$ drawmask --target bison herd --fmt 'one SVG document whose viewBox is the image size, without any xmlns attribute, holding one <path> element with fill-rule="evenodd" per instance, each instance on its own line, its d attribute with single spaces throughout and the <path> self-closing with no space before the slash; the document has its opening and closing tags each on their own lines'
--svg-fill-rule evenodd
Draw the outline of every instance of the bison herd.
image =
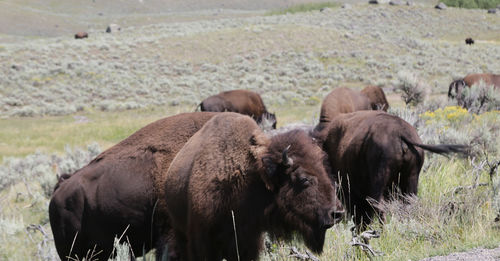
<svg viewBox="0 0 500 261">
<path fill-rule="evenodd" d="M 358 229 L 363 229 L 377 215 L 383 218 L 383 213 L 369 200 L 381 201 L 399 189 L 402 195 L 417 194 L 418 178 L 424 159 L 424 150 L 442 154 L 453 152 L 464 153 L 468 147 L 461 145 L 424 145 L 414 127 L 400 118 L 386 113 L 389 105 L 382 89 L 371 85 L 360 92 L 345 88 L 334 89 L 323 101 L 319 125 L 286 131 L 272 130 L 264 131 L 262 125 L 276 127 L 276 116 L 268 112 L 260 96 L 254 92 L 239 90 L 226 92 L 205 99 L 199 106 L 202 112 L 184 113 L 159 120 L 148 125 L 99 155 L 86 166 L 71 175 L 62 175 L 55 187 L 49 206 L 50 221 L 58 254 L 62 260 L 74 260 L 89 257 L 105 259 L 113 255 L 113 244 L 115 236 L 130 245 L 131 254 L 136 257 L 156 248 L 157 261 L 165 257 L 169 260 L 258 260 L 265 232 L 273 238 L 291 239 L 295 235 L 300 236 L 308 248 L 317 253 L 322 253 L 326 230 L 347 216 L 352 216 Z"/>
</svg>

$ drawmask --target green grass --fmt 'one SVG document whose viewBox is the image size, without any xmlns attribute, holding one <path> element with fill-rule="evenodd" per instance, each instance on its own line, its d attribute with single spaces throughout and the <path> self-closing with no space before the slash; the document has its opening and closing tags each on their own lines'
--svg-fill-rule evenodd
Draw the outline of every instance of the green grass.
<svg viewBox="0 0 500 261">
<path fill-rule="evenodd" d="M 186 112 L 193 109 L 190 107 L 181 107 L 156 108 L 115 112 L 97 112 L 91 111 L 74 115 L 27 118 L 14 118 L 0 119 L 0 162 L 6 157 L 19 157 L 31 154 L 37 151 L 49 153 L 60 152 L 64 151 L 64 146 L 69 145 L 75 147 L 82 147 L 93 142 L 97 142 L 103 150 L 115 144 L 119 141 L 127 137 L 140 128 L 158 119 L 181 112 Z M 78 122 L 79 117 L 84 117 L 89 120 L 85 122 Z"/>
<path fill-rule="evenodd" d="M 313 11 L 322 9 L 323 8 L 336 8 L 340 6 L 340 4 L 335 2 L 322 2 L 318 3 L 312 3 L 295 5 L 286 9 L 271 11 L 265 14 L 268 15 L 281 15 L 289 13 L 293 14 L 296 13 Z"/>
<path fill-rule="evenodd" d="M 6 157 L 22 157 L 37 151 L 48 153 L 63 152 L 65 146 L 78 147 L 84 147 L 93 142 L 97 142 L 102 150 L 106 149 L 129 136 L 139 129 L 156 120 L 179 113 L 193 111 L 193 106 L 179 106 L 177 107 L 154 108 L 135 110 L 108 112 L 94 111 L 65 116 L 38 117 L 32 118 L 27 117 L 0 119 L 0 163 Z M 300 105 L 298 106 L 282 106 L 276 107 L 270 106 L 269 110 L 276 113 L 279 120 L 278 126 L 293 122 L 302 121 L 312 123 L 313 119 L 310 115 L 319 114 L 318 105 Z M 89 122 L 78 122 L 79 117 L 86 117 Z"/>
<path fill-rule="evenodd" d="M 499 4 L 500 6 L 500 0 L 443 0 L 442 2 L 446 4 L 448 6 L 464 8 L 471 9 L 485 9 L 496 8 Z"/>
</svg>

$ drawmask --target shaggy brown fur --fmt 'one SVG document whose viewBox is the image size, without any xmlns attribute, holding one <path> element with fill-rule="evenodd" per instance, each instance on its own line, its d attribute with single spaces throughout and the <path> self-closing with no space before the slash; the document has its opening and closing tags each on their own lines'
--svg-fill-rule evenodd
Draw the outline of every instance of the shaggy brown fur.
<svg viewBox="0 0 500 261">
<path fill-rule="evenodd" d="M 341 184 L 342 189 L 341 198 L 350 212 L 354 217 L 355 222 L 358 226 L 370 223 L 374 213 L 379 211 L 376 207 L 371 205 L 367 199 L 371 198 L 377 202 L 389 196 L 395 186 L 404 195 L 413 195 L 417 193 L 419 173 L 424 161 L 424 149 L 436 153 L 465 152 L 467 146 L 457 145 L 423 145 L 414 127 L 398 117 L 379 111 L 361 111 L 352 113 L 340 115 L 334 119 L 324 132 L 315 134 L 318 141 L 323 144 L 323 149 L 327 152 L 330 171 L 337 176 L 332 179 Z"/>
<path fill-rule="evenodd" d="M 229 91 L 223 92 L 207 98 L 199 104 L 201 111 L 222 112 L 235 112 L 250 116 L 259 124 L 264 120 L 270 121 L 273 129 L 276 129 L 276 118 L 274 114 L 268 112 L 259 94 L 246 90 L 233 90 Z"/>
<path fill-rule="evenodd" d="M 457 105 L 463 106 L 464 104 L 462 94 L 463 88 L 467 86 L 469 88 L 475 84 L 477 84 L 481 81 L 490 86 L 494 86 L 495 89 L 500 90 L 500 75 L 492 74 L 468 74 L 465 78 L 458 80 L 452 82 L 449 87 L 448 96 L 451 99 L 457 98 Z"/>
<path fill-rule="evenodd" d="M 343 113 L 348 113 L 361 110 L 382 110 L 387 111 L 389 107 L 386 97 L 382 89 L 376 86 L 368 86 L 360 92 L 344 87 L 337 88 L 331 91 L 324 99 L 321 107 L 320 120 L 319 124 L 316 126 L 316 130 L 320 131 L 324 128 L 337 116 Z"/>
<path fill-rule="evenodd" d="M 81 39 L 88 38 L 88 33 L 86 32 L 79 32 L 74 35 L 75 39 Z"/>
<path fill-rule="evenodd" d="M 324 154 L 305 132 L 298 131 L 281 134 L 268 138 L 249 117 L 233 113 L 223 113 L 213 118 L 198 132 L 190 139 L 177 155 L 166 174 L 165 195 L 169 216 L 176 235 L 176 243 L 182 250 L 178 258 L 182 260 L 237 260 L 236 248 L 238 247 L 240 260 L 256 260 L 262 245 L 263 232 L 269 231 L 276 236 L 289 236 L 294 231 L 298 231 L 303 237 L 307 246 L 317 253 L 322 251 L 326 229 L 332 226 L 340 217 L 343 211 L 341 206 L 335 195 L 335 191 L 321 162 Z M 238 246 L 235 243 L 235 232 L 233 228 L 232 211 L 234 211 Z"/>
<path fill-rule="evenodd" d="M 101 260 L 108 258 L 112 250 L 114 237 L 118 237 L 126 230 L 122 240 L 130 242 L 135 256 L 140 256 L 152 248 L 157 248 L 157 257 L 162 255 L 163 247 L 168 240 L 169 230 L 164 201 L 159 199 L 161 174 L 166 172 L 176 154 L 193 134 L 201 128 L 215 113 L 196 112 L 177 115 L 157 121 L 146 126 L 118 144 L 103 152 L 87 165 L 70 176 L 61 176 L 50 202 L 49 213 L 56 248 L 61 259 L 66 260 L 66 256 L 84 258 L 87 252 L 96 246 L 96 252 L 104 251 L 95 257 Z M 75 243 L 70 254 L 71 245 L 76 236 Z M 175 246 L 169 247 L 169 252 L 174 251 Z"/>
</svg>

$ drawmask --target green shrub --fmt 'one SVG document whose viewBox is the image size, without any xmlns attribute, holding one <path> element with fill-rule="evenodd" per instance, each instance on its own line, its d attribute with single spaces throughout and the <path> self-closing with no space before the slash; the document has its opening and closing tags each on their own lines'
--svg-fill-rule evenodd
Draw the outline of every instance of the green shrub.
<svg viewBox="0 0 500 261">
<path fill-rule="evenodd" d="M 497 5 L 500 5 L 500 0 L 445 0 L 441 1 L 444 3 L 448 6 L 464 8 L 473 9 L 488 9 L 497 7 Z"/>
</svg>

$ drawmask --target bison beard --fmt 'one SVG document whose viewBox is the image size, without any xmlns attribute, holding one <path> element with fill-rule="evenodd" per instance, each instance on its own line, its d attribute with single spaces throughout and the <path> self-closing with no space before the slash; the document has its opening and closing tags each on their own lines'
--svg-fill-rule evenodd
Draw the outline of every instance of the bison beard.
<svg viewBox="0 0 500 261">
<path fill-rule="evenodd" d="M 165 195 L 169 216 L 176 235 L 175 240 L 181 250 L 179 258 L 183 260 L 219 260 L 223 258 L 236 261 L 236 248 L 230 212 L 234 211 L 240 260 L 256 260 L 262 245 L 262 235 L 266 230 L 275 236 L 289 238 L 293 231 L 299 232 L 303 237 L 307 246 L 317 253 L 322 252 L 326 230 L 339 220 L 343 210 L 335 195 L 335 191 L 321 162 L 324 154 L 305 132 L 298 131 L 281 134 L 268 138 L 249 117 L 231 113 L 224 113 L 215 117 L 190 139 L 177 155 L 166 174 Z"/>
</svg>

